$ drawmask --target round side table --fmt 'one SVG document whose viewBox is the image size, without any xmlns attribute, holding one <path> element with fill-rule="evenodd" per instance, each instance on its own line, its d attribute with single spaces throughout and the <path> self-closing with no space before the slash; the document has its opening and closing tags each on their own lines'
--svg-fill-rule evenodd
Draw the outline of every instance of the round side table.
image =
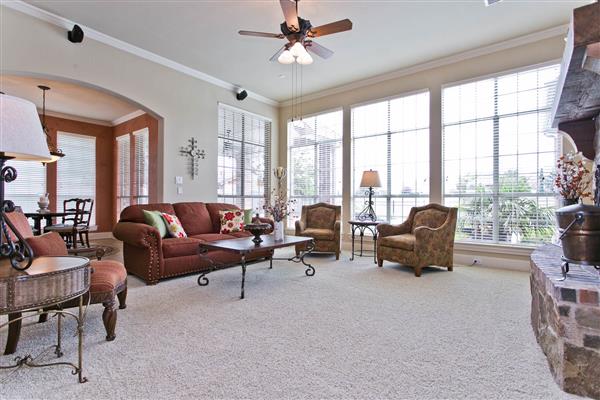
<svg viewBox="0 0 600 400">
<path fill-rule="evenodd" d="M 351 220 L 347 222 L 351 225 L 352 239 L 352 249 L 350 261 L 354 260 L 355 254 L 363 258 L 363 252 L 370 254 L 372 252 L 375 264 L 377 261 L 377 242 L 378 236 L 377 225 L 384 221 L 372 221 L 368 220 L 364 221 L 358 220 Z M 363 250 L 363 240 L 365 235 L 365 231 L 370 231 L 372 235 L 373 239 L 373 250 Z M 355 241 L 356 231 L 360 232 L 359 233 L 360 239 L 360 253 L 355 253 Z"/>
<path fill-rule="evenodd" d="M 44 308 L 59 307 L 50 313 L 57 315 L 57 344 L 51 347 L 58 358 L 62 357 L 61 341 L 62 333 L 62 317 L 73 317 L 77 323 L 78 347 L 78 359 L 77 364 L 69 362 L 36 363 L 36 357 L 29 355 L 16 357 L 14 365 L 0 366 L 0 370 L 18 369 L 24 366 L 33 367 L 42 367 L 56 365 L 64 365 L 73 368 L 72 374 L 77 375 L 81 384 L 88 380 L 82 375 L 83 359 L 83 326 L 85 317 L 83 295 L 89 291 L 90 283 L 90 268 L 89 259 L 82 257 L 60 256 L 58 257 L 39 257 L 34 259 L 30 268 L 24 271 L 19 271 L 11 267 L 7 259 L 0 260 L 0 315 L 8 313 L 8 321 L 0 325 L 0 329 L 8 325 L 8 337 L 5 354 L 10 354 L 15 351 L 23 319 L 38 316 L 44 312 Z M 60 304 L 79 297 L 79 306 L 77 314 L 60 309 Z M 33 312 L 24 316 L 23 312 Z M 45 354 L 47 350 L 41 353 Z"/>
</svg>

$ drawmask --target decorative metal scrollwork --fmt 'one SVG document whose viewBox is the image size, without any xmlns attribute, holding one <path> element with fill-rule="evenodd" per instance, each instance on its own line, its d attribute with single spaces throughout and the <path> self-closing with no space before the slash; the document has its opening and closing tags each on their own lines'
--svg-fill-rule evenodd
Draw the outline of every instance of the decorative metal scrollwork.
<svg viewBox="0 0 600 400">
<path fill-rule="evenodd" d="M 199 166 L 198 161 L 201 159 L 205 159 L 205 152 L 203 149 L 199 149 L 197 145 L 197 140 L 194 138 L 190 138 L 188 147 L 181 147 L 180 151 L 180 155 L 184 156 L 189 157 L 190 169 L 190 173 L 193 180 L 199 173 Z"/>
</svg>

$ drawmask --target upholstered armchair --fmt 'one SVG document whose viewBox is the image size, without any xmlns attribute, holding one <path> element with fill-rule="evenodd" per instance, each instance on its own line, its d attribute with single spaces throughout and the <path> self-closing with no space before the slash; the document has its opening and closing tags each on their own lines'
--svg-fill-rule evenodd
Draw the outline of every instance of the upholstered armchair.
<svg viewBox="0 0 600 400">
<path fill-rule="evenodd" d="M 425 206 L 412 208 L 406 221 L 400 225 L 382 224 L 377 225 L 378 233 L 377 252 L 378 266 L 382 268 L 384 260 L 395 262 L 414 268 L 415 276 L 419 277 L 424 266 L 434 266 L 447 267 L 449 272 L 453 270 L 453 250 L 457 216 L 457 209 L 445 207 L 438 204 L 430 204 Z"/>
<path fill-rule="evenodd" d="M 319 252 L 334 253 L 339 261 L 340 248 L 341 210 L 341 206 L 338 206 L 325 203 L 318 203 L 313 205 L 303 206 L 300 220 L 296 221 L 295 226 L 295 236 L 313 237 L 315 245 L 315 251 Z M 298 256 L 302 249 L 302 245 L 296 247 L 296 253 Z"/>
</svg>

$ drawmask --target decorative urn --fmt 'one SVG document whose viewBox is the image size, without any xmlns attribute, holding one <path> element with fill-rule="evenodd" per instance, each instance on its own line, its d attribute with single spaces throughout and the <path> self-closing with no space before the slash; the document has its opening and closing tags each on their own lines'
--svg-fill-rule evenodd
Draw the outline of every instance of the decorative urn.
<svg viewBox="0 0 600 400">
<path fill-rule="evenodd" d="M 556 216 L 564 257 L 568 261 L 579 264 L 600 266 L 600 207 L 596 206 L 580 204 L 576 204 L 560 208 L 556 212 Z"/>
</svg>

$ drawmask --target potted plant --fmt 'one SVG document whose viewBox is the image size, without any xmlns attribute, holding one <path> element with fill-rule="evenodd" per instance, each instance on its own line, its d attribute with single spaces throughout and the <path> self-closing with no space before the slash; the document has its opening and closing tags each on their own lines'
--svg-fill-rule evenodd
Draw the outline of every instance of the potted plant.
<svg viewBox="0 0 600 400">
<path fill-rule="evenodd" d="M 591 198 L 592 194 L 590 190 L 592 178 L 592 173 L 585 165 L 583 160 L 584 158 L 581 152 L 570 152 L 561 156 L 557 161 L 557 170 L 554 184 L 557 192 L 562 197 L 562 205 L 565 206 L 579 203 L 579 201 L 585 198 Z"/>
</svg>

